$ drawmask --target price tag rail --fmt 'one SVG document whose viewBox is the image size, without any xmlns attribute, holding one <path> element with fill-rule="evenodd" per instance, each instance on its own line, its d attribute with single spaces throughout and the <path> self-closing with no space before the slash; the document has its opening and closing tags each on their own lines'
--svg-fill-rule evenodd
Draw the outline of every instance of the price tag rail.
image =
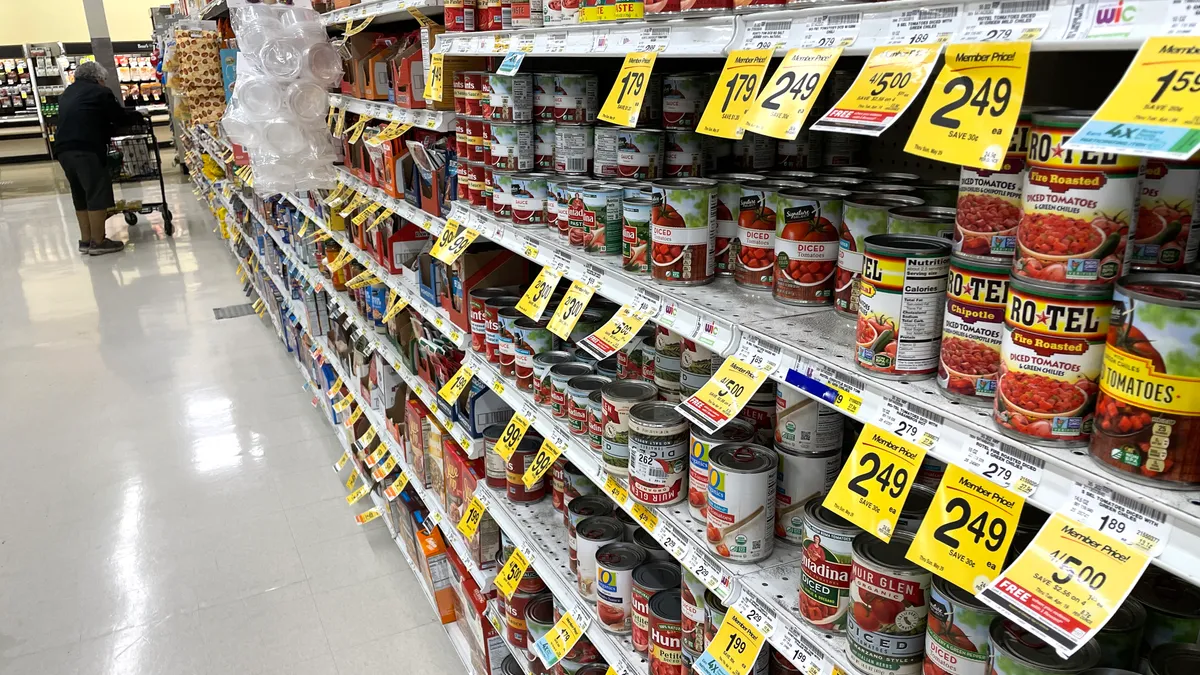
<svg viewBox="0 0 1200 675">
<path fill-rule="evenodd" d="M 340 27 L 347 22 L 372 17 L 375 23 L 390 22 L 404 20 L 415 20 L 407 10 L 408 6 L 417 9 L 426 15 L 444 12 L 444 3 L 440 0 L 375 0 L 344 8 L 321 13 L 321 24 L 332 27 Z"/>
<path fill-rule="evenodd" d="M 503 56 L 510 50 L 516 49 L 520 41 L 533 40 L 528 56 L 603 56 L 622 57 L 631 52 L 645 51 L 647 31 L 669 29 L 669 40 L 658 39 L 652 44 L 665 47 L 658 54 L 663 58 L 709 56 L 720 54 L 736 33 L 737 18 L 733 16 L 682 19 L 574 24 L 493 32 L 449 33 L 439 36 L 435 51 L 456 55 Z"/>
<path fill-rule="evenodd" d="M 329 101 L 331 106 L 361 115 L 366 115 L 377 120 L 389 122 L 393 121 L 410 124 L 416 127 L 442 132 L 453 131 L 456 114 L 452 111 L 437 111 L 402 108 L 383 101 L 370 101 L 340 94 L 329 94 Z M 406 11 L 401 10 L 405 17 L 412 18 Z"/>
</svg>

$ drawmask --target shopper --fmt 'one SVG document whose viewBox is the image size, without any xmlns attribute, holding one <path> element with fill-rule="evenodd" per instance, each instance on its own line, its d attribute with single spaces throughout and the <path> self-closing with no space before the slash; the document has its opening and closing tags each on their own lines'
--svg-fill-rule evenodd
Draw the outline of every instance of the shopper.
<svg viewBox="0 0 1200 675">
<path fill-rule="evenodd" d="M 59 98 L 59 119 L 55 144 L 55 153 L 70 185 L 73 203 L 80 231 L 79 252 L 95 256 L 117 252 L 125 248 L 123 243 L 105 238 L 105 223 L 109 209 L 115 205 L 111 175 L 107 164 L 107 153 L 110 140 L 116 128 L 135 123 L 141 119 L 138 113 L 124 108 L 105 84 L 107 73 L 98 63 L 88 61 L 80 64 L 75 71 L 75 80 Z"/>
</svg>

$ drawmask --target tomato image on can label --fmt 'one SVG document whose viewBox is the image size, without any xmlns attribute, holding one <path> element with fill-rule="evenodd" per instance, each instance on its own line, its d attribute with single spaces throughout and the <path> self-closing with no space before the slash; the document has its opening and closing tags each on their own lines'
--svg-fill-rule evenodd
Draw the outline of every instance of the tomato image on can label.
<svg viewBox="0 0 1200 675">
<path fill-rule="evenodd" d="M 1010 265 L 1004 260 L 962 256 L 955 254 L 951 258 L 937 380 L 944 396 L 960 402 L 989 406 L 995 393 L 1003 330 Z"/>
<path fill-rule="evenodd" d="M 1200 162 L 1180 163 L 1151 159 L 1147 161 L 1145 178 L 1142 184 L 1135 228 L 1131 230 L 1127 264 L 1139 270 L 1180 270 L 1194 262 L 1200 240 L 1200 230 L 1197 226 L 1197 199 L 1200 188 Z"/>
</svg>

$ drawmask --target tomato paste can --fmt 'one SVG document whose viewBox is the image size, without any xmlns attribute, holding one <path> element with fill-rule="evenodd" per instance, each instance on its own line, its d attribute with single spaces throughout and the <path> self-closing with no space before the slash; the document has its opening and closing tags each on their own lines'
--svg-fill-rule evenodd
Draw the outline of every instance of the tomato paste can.
<svg viewBox="0 0 1200 675">
<path fill-rule="evenodd" d="M 531 486 L 527 488 L 523 481 L 523 476 L 533 461 L 540 448 L 542 438 L 532 433 L 527 433 L 510 456 L 506 462 L 507 498 L 512 502 L 519 503 L 538 502 L 546 495 L 545 476 L 541 477 Z"/>
<path fill-rule="evenodd" d="M 717 276 L 733 276 L 733 267 L 729 257 L 731 244 L 737 236 L 741 205 L 743 183 L 762 180 L 762 175 L 745 173 L 720 173 L 709 177 L 718 182 L 718 193 L 716 213 L 717 230 L 715 260 Z"/>
<path fill-rule="evenodd" d="M 642 180 L 654 180 L 662 178 L 664 157 L 664 136 L 662 131 L 654 129 L 632 128 L 618 128 L 616 135 L 616 166 L 618 176 L 636 178 Z"/>
<path fill-rule="evenodd" d="M 854 193 L 843 200 L 843 220 L 839 245 L 838 266 L 834 292 L 834 307 L 839 313 L 856 318 L 859 298 L 859 281 L 861 276 L 866 237 L 887 232 L 887 213 L 890 208 L 920 205 L 920 200 L 913 197 L 878 195 L 867 193 Z"/>
<path fill-rule="evenodd" d="M 680 11 L 680 0 L 650 0 L 644 2 L 644 11 L 646 19 L 659 18 L 669 18 L 673 15 L 678 15 Z"/>
<path fill-rule="evenodd" d="M 769 556 L 773 549 L 776 479 L 778 460 L 774 450 L 760 445 L 745 443 L 726 443 L 711 448 L 709 452 L 709 472 L 706 539 L 711 551 L 732 562 L 743 563 L 756 562 Z"/>
<path fill-rule="evenodd" d="M 775 518 L 775 537 L 794 544 L 803 544 L 805 540 L 804 531 L 805 509 L 808 501 L 826 494 L 836 479 L 842 464 L 840 446 L 822 451 L 796 451 L 776 445 L 775 449 L 779 457 L 776 481 Z"/>
<path fill-rule="evenodd" d="M 659 592 L 680 588 L 681 580 L 680 566 L 676 561 L 670 561 L 655 561 L 644 563 L 633 570 L 633 583 L 631 597 L 632 621 L 632 641 L 635 651 L 646 654 L 649 644 L 649 602 Z"/>
<path fill-rule="evenodd" d="M 799 614 L 812 626 L 820 630 L 839 634 L 845 631 L 850 604 L 850 587 L 852 571 L 853 541 L 863 530 L 821 505 L 825 495 L 814 495 L 805 503 L 799 599 Z"/>
<path fill-rule="evenodd" d="M 593 74 L 567 74 L 555 73 L 554 78 L 555 85 L 554 108 L 554 121 L 561 125 L 594 124 L 600 107 L 598 77 Z"/>
<path fill-rule="evenodd" d="M 618 380 L 644 380 L 645 359 L 647 359 L 652 363 L 654 356 L 654 340 L 657 332 L 655 326 L 645 326 L 634 335 L 618 353 Z"/>
<path fill-rule="evenodd" d="M 530 659 L 537 659 L 537 653 L 534 645 L 549 633 L 555 622 L 555 600 L 551 594 L 543 593 L 527 602 L 525 616 L 527 625 L 526 656 Z"/>
<path fill-rule="evenodd" d="M 1138 156 L 1080 151 L 1061 147 L 1092 114 L 1086 111 L 1065 111 L 1061 113 L 1034 114 L 1028 157 L 1029 166 L 1022 195 L 1022 217 L 1017 229 L 1017 247 L 1012 273 L 1013 277 L 1074 285 L 1106 285 L 1121 276 L 1129 232 L 1134 229 L 1141 186 L 1140 170 L 1143 160 Z"/>
<path fill-rule="evenodd" d="M 1095 640 L 1090 641 L 1067 659 L 1060 658 L 1052 644 L 1046 642 L 1017 624 L 1003 617 L 997 617 L 988 630 L 990 667 L 989 675 L 1025 675 L 1029 674 L 1062 675 L 1078 675 L 1096 666 L 1100 658 L 1100 649 Z"/>
<path fill-rule="evenodd" d="M 668 178 L 653 183 L 654 194 L 659 195 L 662 201 L 651 221 L 651 238 L 653 269 L 653 277 L 657 282 L 668 285 L 699 285 L 711 283 L 715 277 L 715 258 L 717 182 L 709 179 L 689 178 Z"/>
<path fill-rule="evenodd" d="M 579 436 L 587 436 L 589 424 L 587 407 L 588 399 L 592 392 L 600 390 L 613 380 L 608 377 L 596 374 L 578 375 L 567 382 L 567 390 L 568 424 L 571 434 Z"/>
<path fill-rule="evenodd" d="M 704 73 L 680 73 L 664 75 L 663 79 L 662 96 L 663 124 L 666 129 L 690 131 L 695 129 L 706 105 L 711 91 L 711 75 Z"/>
<path fill-rule="evenodd" d="M 1184 269 L 1195 261 L 1200 243 L 1200 215 L 1196 212 L 1200 201 L 1200 161 L 1170 162 L 1152 158 L 1147 160 L 1145 177 L 1141 187 L 1136 225 L 1131 228 L 1127 264 L 1140 271 L 1171 271 Z"/>
<path fill-rule="evenodd" d="M 707 517 L 708 484 L 709 476 L 709 453 L 713 447 L 722 444 L 740 444 L 748 442 L 754 438 L 755 432 L 753 425 L 744 419 L 735 418 L 711 435 L 696 425 L 691 426 L 689 444 L 689 466 L 688 499 L 689 510 L 693 518 L 704 521 Z"/>
<path fill-rule="evenodd" d="M 1184 580 L 1154 566 L 1150 566 L 1136 585 L 1130 596 L 1142 605 L 1145 611 L 1145 618 L 1141 649 L 1144 654 L 1163 644 L 1200 642 L 1200 589 Z"/>
<path fill-rule="evenodd" d="M 681 336 L 680 344 L 681 348 L 679 366 L 679 386 L 681 398 L 685 399 L 695 394 L 711 377 L 714 371 L 713 364 L 713 353 L 695 340 Z"/>
<path fill-rule="evenodd" d="M 972 594 L 941 578 L 934 576 L 929 595 L 928 625 L 925 640 L 924 672 L 930 675 L 986 675 L 990 655 L 989 630 L 998 615 L 996 611 L 976 599 Z"/>
<path fill-rule="evenodd" d="M 665 134 L 664 165 L 664 177 L 698 177 L 704 175 L 704 153 L 702 135 L 692 131 L 668 130 Z"/>
<path fill-rule="evenodd" d="M 487 73 L 483 71 L 463 71 L 462 76 L 462 87 L 464 102 L 464 114 L 482 119 L 484 95 L 484 79 Z"/>
<path fill-rule="evenodd" d="M 580 594 L 587 600 L 593 603 L 597 601 L 597 565 L 596 554 L 603 546 L 621 541 L 624 533 L 624 528 L 618 519 L 609 516 L 591 516 L 576 523 L 577 584 Z"/>
<path fill-rule="evenodd" d="M 512 0 L 511 8 L 512 16 L 512 25 L 513 29 L 532 28 L 542 28 L 544 24 L 543 0 Z"/>
<path fill-rule="evenodd" d="M 485 352 L 488 362 L 498 364 L 500 363 L 500 327 L 499 312 L 506 308 L 514 308 L 521 298 L 511 295 L 500 295 L 484 299 L 485 343 Z"/>
<path fill-rule="evenodd" d="M 501 308 L 498 312 L 499 362 L 499 368 L 501 375 L 510 378 L 515 377 L 516 341 L 517 330 L 516 325 L 517 321 L 527 318 L 513 306 Z"/>
<path fill-rule="evenodd" d="M 931 377 L 937 372 L 951 247 L 948 240 L 922 235 L 885 234 L 867 236 L 858 309 L 855 356 L 860 369 L 886 379 L 915 380 Z"/>
<path fill-rule="evenodd" d="M 1010 264 L 1006 259 L 968 256 L 956 253 L 951 256 L 947 286 L 947 301 L 944 315 L 937 380 L 941 393 L 947 398 L 962 403 L 991 406 L 994 399 L 999 368 Z"/>
<path fill-rule="evenodd" d="M 534 127 L 530 124 L 491 122 L 490 127 L 490 151 L 491 155 L 490 166 L 503 171 L 527 171 L 532 169 L 534 164 L 533 153 L 533 137 Z"/>
<path fill-rule="evenodd" d="M 628 452 L 629 497 L 640 503 L 655 506 L 669 505 L 680 501 L 685 497 L 688 456 L 689 423 L 669 403 L 655 401 L 639 403 L 629 410 Z"/>
<path fill-rule="evenodd" d="M 774 382 L 768 380 L 762 384 L 738 414 L 739 418 L 749 421 L 755 428 L 755 442 L 768 447 L 772 446 L 776 424 L 776 395 Z"/>
<path fill-rule="evenodd" d="M 535 321 L 525 316 L 515 322 L 514 345 L 514 370 L 518 388 L 529 391 L 533 390 L 534 386 L 533 378 L 534 360 L 539 353 L 552 351 L 558 339 L 548 329 L 549 319 L 542 319 Z"/>
<path fill-rule="evenodd" d="M 1187 392 L 1200 391 L 1200 372 L 1195 367 L 1197 346 L 1200 342 L 1200 284 L 1195 276 L 1160 273 L 1128 275 L 1117 282 L 1113 297 L 1112 330 L 1108 331 L 1094 425 L 1088 451 L 1096 461 L 1143 484 L 1172 488 L 1193 488 L 1200 483 L 1200 405 Z"/>
<path fill-rule="evenodd" d="M 681 594 L 679 589 L 665 589 L 655 594 L 649 601 L 649 672 L 654 675 L 686 675 L 682 669 L 682 621 Z"/>
<path fill-rule="evenodd" d="M 774 442 L 777 450 L 823 453 L 830 450 L 841 450 L 844 426 L 842 414 L 836 409 L 825 405 L 792 387 L 777 385 L 775 389 L 776 420 L 774 430 Z"/>
<path fill-rule="evenodd" d="M 582 183 L 568 185 L 571 196 L 567 204 L 570 245 L 591 254 L 606 255 L 619 253 L 621 245 L 622 189 L 601 183 Z"/>
<path fill-rule="evenodd" d="M 582 520 L 595 516 L 611 516 L 615 509 L 615 504 L 606 495 L 591 494 L 581 496 L 570 501 L 565 506 L 565 515 L 567 523 L 569 558 L 570 568 L 573 574 L 577 571 L 577 538 L 576 527 Z"/>
<path fill-rule="evenodd" d="M 908 533 L 896 532 L 890 542 L 884 542 L 870 533 L 860 533 L 853 542 L 852 574 L 850 589 L 851 610 L 847 624 L 848 654 L 851 664 L 865 673 L 876 675 L 919 675 L 922 670 L 929 588 L 932 580 L 931 573 L 904 557 L 914 538 Z"/>
<path fill-rule="evenodd" d="M 773 275 L 775 256 L 775 234 L 777 223 L 775 195 L 778 191 L 789 188 L 804 188 L 802 183 L 770 179 L 743 183 L 739 207 L 737 235 L 731 243 L 730 260 L 733 266 L 733 277 L 738 286 L 752 290 L 771 290 L 773 283 Z"/>
<path fill-rule="evenodd" d="M 647 382 L 628 380 L 616 380 L 606 384 L 601 388 L 604 420 L 602 455 L 606 470 L 610 473 L 619 476 L 627 476 L 629 469 L 630 451 L 629 447 L 630 423 L 630 411 L 637 404 L 655 400 L 659 394 L 656 386 Z"/>
<path fill-rule="evenodd" d="M 654 207 L 658 204 L 658 199 L 651 195 L 637 197 L 624 197 L 622 203 L 622 268 L 627 272 L 639 275 L 649 274 L 648 256 L 649 252 L 650 224 Z"/>
<path fill-rule="evenodd" d="M 495 446 L 504 430 L 506 425 L 497 423 L 488 426 L 483 430 L 484 446 L 485 470 L 486 483 L 490 488 L 507 489 L 507 479 L 505 461 L 495 450 Z"/>
<path fill-rule="evenodd" d="M 734 169 L 738 171 L 757 171 L 768 170 L 775 166 L 776 154 L 776 139 L 766 136 L 750 132 L 746 132 L 741 139 L 734 140 L 732 146 L 732 159 Z"/>
<path fill-rule="evenodd" d="M 570 363 L 574 360 L 568 352 L 562 351 L 543 351 L 533 357 L 532 389 L 535 403 L 546 408 L 551 405 L 551 385 L 549 372 L 552 367 L 561 363 Z"/>
<path fill-rule="evenodd" d="M 594 155 L 594 128 L 590 126 L 574 126 L 557 123 L 555 129 L 554 170 L 561 174 L 586 174 L 592 172 Z"/>
<path fill-rule="evenodd" d="M 849 191 L 821 188 L 786 189 L 776 193 L 774 202 L 777 221 L 774 244 L 775 264 L 773 284 L 773 298 L 784 304 L 807 305 L 832 304 L 842 223 L 843 200 L 850 195 Z"/>
<path fill-rule="evenodd" d="M 821 162 L 821 135 L 802 128 L 794 141 L 778 140 L 776 147 L 776 166 L 782 169 L 808 169 L 818 167 Z"/>
<path fill-rule="evenodd" d="M 634 575 L 634 570 L 645 562 L 647 556 L 637 544 L 620 542 L 607 544 L 598 550 L 595 555 L 597 567 L 596 574 L 597 613 L 602 628 L 608 632 L 618 634 L 628 634 L 632 632 Z"/>
<path fill-rule="evenodd" d="M 1077 446 L 1086 444 L 1092 431 L 1097 383 L 1104 364 L 1105 345 L 1113 303 L 1111 287 L 1069 287 L 1013 277 L 1010 281 L 1000 356 L 1000 364 L 993 416 L 1003 433 L 1018 439 L 1059 446 Z"/>
<path fill-rule="evenodd" d="M 508 288 L 474 288 L 469 295 L 469 322 L 471 333 L 471 349 L 478 353 L 485 353 L 487 341 L 487 325 L 486 302 L 490 299 L 509 296 L 512 290 Z"/>
<path fill-rule="evenodd" d="M 1147 616 L 1146 608 L 1134 598 L 1128 597 L 1117 608 L 1110 619 L 1096 635 L 1095 642 L 1100 646 L 1101 654 L 1100 666 L 1117 669 L 1132 669 L 1137 668 Z"/>
<path fill-rule="evenodd" d="M 592 373 L 593 369 L 592 365 L 570 361 L 551 366 L 548 372 L 551 384 L 550 395 L 551 416 L 558 419 L 567 419 L 569 407 L 568 382 L 575 377 Z"/>
<path fill-rule="evenodd" d="M 505 602 L 505 633 L 508 642 L 519 650 L 524 650 L 527 645 L 528 628 L 526 616 L 526 611 L 530 603 L 540 596 L 551 597 L 548 592 L 535 593 L 531 592 L 525 592 L 518 590 Z"/>
<path fill-rule="evenodd" d="M 512 223 L 517 227 L 526 228 L 544 228 L 546 219 L 547 183 L 548 174 L 542 173 L 519 173 L 511 176 Z"/>
<path fill-rule="evenodd" d="M 504 75 L 496 73 L 488 73 L 484 82 L 484 90 L 486 97 L 483 103 L 483 117 L 494 122 L 532 122 L 533 90 L 533 76 L 528 73 L 519 73 L 511 75 Z"/>
</svg>

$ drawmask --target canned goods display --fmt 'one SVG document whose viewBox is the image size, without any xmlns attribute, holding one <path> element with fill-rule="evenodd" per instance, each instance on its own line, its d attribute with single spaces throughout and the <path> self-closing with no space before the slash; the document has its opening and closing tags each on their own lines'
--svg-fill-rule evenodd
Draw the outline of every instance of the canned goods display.
<svg viewBox="0 0 1200 675">
<path fill-rule="evenodd" d="M 737 237 L 741 209 L 742 183 L 761 180 L 763 176 L 747 173 L 720 173 L 709 177 L 717 181 L 718 187 L 716 213 L 716 225 L 717 229 L 715 249 L 715 262 L 717 276 L 733 276 L 733 263 L 729 257 L 733 240 Z"/>
<path fill-rule="evenodd" d="M 577 583 L 580 594 L 590 602 L 597 602 L 597 567 L 596 554 L 604 545 L 620 542 L 625 530 L 618 520 L 610 516 L 592 516 L 579 521 L 575 528 L 577 567 Z"/>
<path fill-rule="evenodd" d="M 933 376 L 937 372 L 951 246 L 947 240 L 921 235 L 885 235 L 871 235 L 865 239 L 865 251 L 859 298 L 855 356 L 858 367 L 879 377 L 890 379 L 922 379 Z"/>
<path fill-rule="evenodd" d="M 569 240 L 572 247 L 582 248 L 585 252 L 602 255 L 616 254 L 621 250 L 622 228 L 622 190 L 617 187 L 589 183 L 567 185 L 570 196 L 567 202 L 567 211 L 569 227 Z"/>
<path fill-rule="evenodd" d="M 781 303 L 805 305 L 812 304 L 832 304 L 842 225 L 843 200 L 852 194 L 843 190 L 815 188 L 781 190 L 776 196 L 777 222 L 774 243 L 775 267 L 773 278 L 773 297 Z"/>
<path fill-rule="evenodd" d="M 561 363 L 568 363 L 573 361 L 571 355 L 564 351 L 545 351 L 535 355 L 533 361 L 532 388 L 535 403 L 547 407 L 551 405 L 551 384 L 549 376 L 549 372 L 552 367 Z"/>
<path fill-rule="evenodd" d="M 622 266 L 625 271 L 637 274 L 648 274 L 650 269 L 648 260 L 650 240 L 650 225 L 654 208 L 659 202 L 651 196 L 643 197 L 624 197 L 622 201 Z"/>
<path fill-rule="evenodd" d="M 570 501 L 566 506 L 565 513 L 567 521 L 568 535 L 568 544 L 570 568 L 573 573 L 577 573 L 577 525 L 585 519 L 595 516 L 612 516 L 616 507 L 607 496 L 595 494 L 581 496 Z"/>
<path fill-rule="evenodd" d="M 484 84 L 483 117 L 494 122 L 532 122 L 533 90 L 533 78 L 531 74 L 525 73 L 506 75 L 495 73 L 486 73 Z"/>
<path fill-rule="evenodd" d="M 653 182 L 654 193 L 662 199 L 651 219 L 652 275 L 657 282 L 672 285 L 699 285 L 709 283 L 715 278 L 714 254 L 716 229 L 715 221 L 717 182 L 709 179 L 673 178 Z"/>
<path fill-rule="evenodd" d="M 744 443 L 729 443 L 712 447 L 709 452 L 709 472 L 706 539 L 712 552 L 732 562 L 742 563 L 755 562 L 768 557 L 773 549 L 777 456 L 774 450 L 759 445 Z"/>
<path fill-rule="evenodd" d="M 666 131 L 665 136 L 664 161 L 664 177 L 700 177 L 704 172 L 705 154 L 703 144 L 705 136 L 692 131 Z"/>
<path fill-rule="evenodd" d="M 1093 458 L 1137 482 L 1165 487 L 1188 488 L 1200 484 L 1200 406 L 1188 392 L 1200 391 L 1200 373 L 1195 366 L 1200 360 L 1200 280 L 1190 275 L 1160 274 L 1130 274 L 1116 283 L 1112 309 L 1089 451 Z"/>
<path fill-rule="evenodd" d="M 852 574 L 850 588 L 851 607 L 847 624 L 848 654 L 851 664 L 864 672 L 873 675 L 917 675 L 921 674 L 927 623 L 927 598 L 932 576 L 930 572 L 907 559 L 905 555 L 913 540 L 911 534 L 897 532 L 887 544 L 870 533 L 860 533 L 853 542 Z"/>
<path fill-rule="evenodd" d="M 649 662 L 651 675 L 682 675 L 682 633 L 681 622 L 682 618 L 680 589 L 668 589 L 657 592 L 649 601 Z"/>
<path fill-rule="evenodd" d="M 500 364 L 500 326 L 499 311 L 508 308 L 514 308 L 521 298 L 510 295 L 498 295 L 484 300 L 485 339 L 485 353 L 489 363 Z"/>
<path fill-rule="evenodd" d="M 841 450 L 843 435 L 843 417 L 837 409 L 825 405 L 790 386 L 776 386 L 775 398 L 776 418 L 774 430 L 774 441 L 777 450 L 823 453 L 832 450 Z"/>
<path fill-rule="evenodd" d="M 545 495 L 546 489 L 544 476 L 527 488 L 523 480 L 524 475 L 533 461 L 540 447 L 542 440 L 535 432 L 527 432 L 506 462 L 507 497 L 511 502 L 524 503 L 540 501 Z"/>
<path fill-rule="evenodd" d="M 558 125 L 555 129 L 554 162 L 554 170 L 561 174 L 587 174 L 593 170 L 594 148 L 594 128 L 590 126 L 580 126 Z M 561 209 L 562 200 L 560 200 L 560 217 L 564 216 L 566 212 Z"/>
<path fill-rule="evenodd" d="M 604 386 L 611 382 L 611 378 L 596 374 L 578 375 L 567 382 L 568 427 L 573 435 L 583 436 L 587 434 L 589 425 L 588 414 L 588 399 L 593 392 L 602 390 Z"/>
<path fill-rule="evenodd" d="M 617 175 L 624 177 L 631 177 L 643 180 L 655 180 L 662 177 L 664 157 L 664 136 L 662 130 L 635 128 L 620 128 L 616 134 L 616 159 Z"/>
<path fill-rule="evenodd" d="M 525 620 L 527 629 L 526 646 L 527 655 L 531 658 L 536 658 L 536 651 L 534 645 L 538 640 L 543 638 L 549 633 L 555 622 L 554 613 L 554 597 L 549 593 L 541 593 L 528 600 L 525 606 Z"/>
<path fill-rule="evenodd" d="M 636 404 L 629 411 L 628 457 L 629 495 L 633 500 L 644 504 L 657 506 L 673 504 L 684 499 L 686 489 L 689 423 L 668 403 L 656 401 Z"/>
<path fill-rule="evenodd" d="M 991 406 L 994 398 L 999 367 L 1009 276 L 1009 264 L 1005 260 L 962 255 L 956 253 L 951 255 L 947 288 L 947 299 L 943 322 L 937 380 L 941 393 L 948 398 L 962 403 Z"/>
<path fill-rule="evenodd" d="M 1172 271 L 1184 269 L 1195 261 L 1200 243 L 1200 214 L 1196 213 L 1200 194 L 1200 162 L 1168 162 L 1156 159 L 1148 159 L 1139 199 L 1137 217 L 1130 231 L 1129 253 L 1126 264 L 1139 271 Z"/>
<path fill-rule="evenodd" d="M 998 615 L 996 611 L 979 601 L 971 594 L 939 577 L 934 577 L 930 589 L 925 643 L 924 672 L 928 675 L 986 675 L 990 651 L 989 636 L 990 627 Z"/>
<path fill-rule="evenodd" d="M 657 387 L 651 383 L 627 380 L 617 380 L 604 385 L 601 390 L 604 421 L 602 455 L 605 467 L 611 473 L 618 476 L 628 475 L 629 455 L 629 416 L 631 408 L 638 404 L 655 400 L 658 394 Z"/>
<path fill-rule="evenodd" d="M 644 551 L 633 543 L 611 543 L 600 548 L 595 554 L 597 569 L 596 574 L 597 612 L 602 628 L 608 632 L 619 634 L 628 634 L 632 632 L 633 609 L 632 604 L 634 570 L 645 562 L 646 557 Z"/>
<path fill-rule="evenodd" d="M 850 605 L 850 590 L 854 539 L 862 532 L 858 527 L 822 506 L 824 495 L 815 495 L 805 502 L 799 600 L 799 614 L 811 625 L 820 630 L 836 633 L 845 632 Z"/>
<path fill-rule="evenodd" d="M 805 540 L 804 525 L 806 504 L 813 498 L 823 496 L 832 486 L 842 465 L 840 447 L 818 452 L 792 450 L 776 446 L 778 465 L 776 480 L 775 519 L 775 537 L 796 544 L 803 544 Z"/>
<path fill-rule="evenodd" d="M 956 212 L 954 208 L 938 207 L 928 205 L 914 206 L 893 208 L 888 211 L 887 230 L 889 234 L 915 234 L 938 237 L 950 240 L 953 236 L 956 219 Z"/>
<path fill-rule="evenodd" d="M 1066 111 L 1059 113 L 1034 114 L 1028 158 L 1028 170 L 1022 195 L 1022 216 L 1017 231 L 1017 246 L 1012 273 L 1017 278 L 1076 285 L 1104 285 L 1121 276 L 1128 236 L 1137 214 L 1136 208 L 1139 199 L 1141 158 L 1129 155 L 1062 150 L 1062 143 L 1069 139 L 1092 114 L 1086 111 Z"/>
<path fill-rule="evenodd" d="M 1200 590 L 1179 578 L 1151 565 L 1137 583 L 1130 596 L 1142 605 L 1146 614 L 1141 647 L 1143 655 L 1164 644 L 1179 643 L 1197 643 L 1200 639 Z"/>
<path fill-rule="evenodd" d="M 726 443 L 736 444 L 749 442 L 754 438 L 755 430 L 751 423 L 743 419 L 735 418 L 711 435 L 696 425 L 692 426 L 690 432 L 689 455 L 688 504 L 692 518 L 704 521 L 707 517 L 708 482 L 709 478 L 709 453 L 714 446 Z"/>
<path fill-rule="evenodd" d="M 649 645 L 649 626 L 650 622 L 649 607 L 650 600 L 658 593 L 670 589 L 679 589 L 681 582 L 681 575 L 679 563 L 673 561 L 649 562 L 639 566 L 633 570 L 633 584 L 631 596 L 632 622 L 632 642 L 635 650 L 640 653 L 646 653 Z"/>
<path fill-rule="evenodd" d="M 1068 287 L 1014 278 L 1010 282 L 1000 358 L 1000 367 L 994 406 L 994 419 L 1003 433 L 1019 439 L 1031 438 L 1040 443 L 1064 446 L 1084 445 L 1092 431 L 1097 383 L 1104 361 L 1105 344 L 1113 302 L 1111 289 L 1105 288 Z"/>
<path fill-rule="evenodd" d="M 567 419 L 569 414 L 568 382 L 576 377 L 589 374 L 593 371 L 593 367 L 587 364 L 572 361 L 560 363 L 549 368 L 549 375 L 551 384 L 550 397 L 550 404 L 552 416 L 559 419 Z"/>
<path fill-rule="evenodd" d="M 854 193 L 843 200 L 843 222 L 839 244 L 838 267 L 834 293 L 835 309 L 840 313 L 857 318 L 859 291 L 859 280 L 862 271 L 866 237 L 887 232 L 887 213 L 890 208 L 920 205 L 920 200 L 913 197 L 878 195 L 867 193 Z"/>
<path fill-rule="evenodd" d="M 1053 646 L 1008 619 L 998 618 L 989 627 L 990 675 L 1026 675 L 1032 673 L 1044 673 L 1048 675 L 1078 675 L 1096 666 L 1100 657 L 1100 650 L 1094 640 L 1087 643 L 1079 650 L 1066 659 L 1059 657 Z"/>
<path fill-rule="evenodd" d="M 679 130 L 690 131 L 695 129 L 708 100 L 711 89 L 711 76 L 703 73 L 682 73 L 665 75 L 662 81 L 662 111 L 664 128 L 671 130 Z"/>
<path fill-rule="evenodd" d="M 554 74 L 554 101 L 553 118 L 557 124 L 591 124 L 595 122 L 600 106 L 598 76 L 591 74 Z"/>
</svg>

